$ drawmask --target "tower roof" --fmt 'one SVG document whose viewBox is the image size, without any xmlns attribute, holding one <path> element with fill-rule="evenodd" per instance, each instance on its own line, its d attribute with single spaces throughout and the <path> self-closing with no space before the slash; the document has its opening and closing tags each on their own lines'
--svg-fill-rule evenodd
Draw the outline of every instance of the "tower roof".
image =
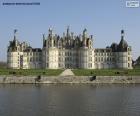
<svg viewBox="0 0 140 116">
<path fill-rule="evenodd" d="M 122 38 L 118 46 L 118 50 L 119 52 L 123 52 L 127 51 L 127 49 L 128 45 L 126 41 Z"/>
</svg>

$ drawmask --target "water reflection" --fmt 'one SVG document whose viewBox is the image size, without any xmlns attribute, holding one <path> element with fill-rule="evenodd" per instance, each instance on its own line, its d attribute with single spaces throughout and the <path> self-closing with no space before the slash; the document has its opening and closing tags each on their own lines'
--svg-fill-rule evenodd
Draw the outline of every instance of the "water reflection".
<svg viewBox="0 0 140 116">
<path fill-rule="evenodd" d="M 132 116 L 139 116 L 140 112 L 140 85 L 121 85 L 117 84 L 111 85 L 31 85 L 27 84 L 27 85 L 10 84 L 8 85 L 0 85 L 0 116 L 25 116 L 29 115 L 36 116 L 87 116 Z"/>
</svg>

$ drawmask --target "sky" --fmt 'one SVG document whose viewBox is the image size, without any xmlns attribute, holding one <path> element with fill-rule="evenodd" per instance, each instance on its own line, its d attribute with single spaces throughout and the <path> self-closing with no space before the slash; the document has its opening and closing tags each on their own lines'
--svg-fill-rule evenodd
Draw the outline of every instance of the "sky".
<svg viewBox="0 0 140 116">
<path fill-rule="evenodd" d="M 42 43 L 43 41 L 42 34 L 48 34 L 48 30 L 51 26 L 55 33 L 61 35 L 66 31 L 67 26 L 70 26 L 70 30 L 77 35 L 81 34 L 85 27 L 87 30 L 89 35 L 93 35 L 94 42 L 93 44 L 94 48 L 106 48 L 104 47 L 109 46 L 114 42 L 119 43 L 121 37 L 120 33 L 123 28 L 125 31 L 125 39 L 130 46 L 132 46 L 132 52 L 134 61 L 140 54 L 140 7 L 136 8 L 130 8 L 126 7 L 126 0 L 0 0 L 0 61 L 7 61 L 7 46 L 9 45 L 9 41 L 13 40 L 13 35 L 14 29 L 18 30 L 17 34 L 18 40 L 22 42 L 25 41 L 29 43 L 33 47 L 42 48 Z M 4 2 L 40 2 L 40 5 L 8 5 L 10 6 L 3 5 Z"/>
</svg>

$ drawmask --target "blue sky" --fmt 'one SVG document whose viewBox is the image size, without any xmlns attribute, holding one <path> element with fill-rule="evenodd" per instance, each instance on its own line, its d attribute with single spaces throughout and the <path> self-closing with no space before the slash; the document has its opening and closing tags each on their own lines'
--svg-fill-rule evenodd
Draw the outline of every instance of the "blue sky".
<svg viewBox="0 0 140 116">
<path fill-rule="evenodd" d="M 136 59 L 140 54 L 140 8 L 126 8 L 125 4 L 126 0 L 1 0 L 0 3 L 0 56 L 0 60 L 6 61 L 6 52 L 9 41 L 13 39 L 13 30 L 18 28 L 18 39 L 21 41 L 25 41 L 29 42 L 31 46 L 36 47 L 42 47 L 42 35 L 44 32 L 47 36 L 49 26 L 53 28 L 55 33 L 62 35 L 63 32 L 66 31 L 66 27 L 69 25 L 72 32 L 76 34 L 82 33 L 83 29 L 87 28 L 89 35 L 93 35 L 94 39 L 94 48 L 103 48 L 109 45 L 113 42 L 120 42 L 120 33 L 121 29 L 125 29 L 125 38 L 129 45 L 131 45 L 133 50 L 133 59 Z M 2 3 L 4 2 L 40 2 L 40 5 L 26 6 L 3 6 Z"/>
</svg>

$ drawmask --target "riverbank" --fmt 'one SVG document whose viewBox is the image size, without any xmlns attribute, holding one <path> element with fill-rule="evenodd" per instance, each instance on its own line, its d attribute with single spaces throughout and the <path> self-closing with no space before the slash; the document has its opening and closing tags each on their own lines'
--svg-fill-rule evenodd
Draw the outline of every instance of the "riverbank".
<svg viewBox="0 0 140 116">
<path fill-rule="evenodd" d="M 117 83 L 128 83 L 126 84 L 130 83 L 134 84 L 136 83 L 140 83 L 140 76 L 95 76 L 97 77 L 93 76 L 2 76 L 1 74 L 0 79 L 0 83 L 3 84 L 9 83 L 10 84 L 34 84 L 38 83 L 43 84 L 81 84 L 79 83 L 84 84 L 102 84 L 106 83 L 110 84 Z"/>
</svg>

